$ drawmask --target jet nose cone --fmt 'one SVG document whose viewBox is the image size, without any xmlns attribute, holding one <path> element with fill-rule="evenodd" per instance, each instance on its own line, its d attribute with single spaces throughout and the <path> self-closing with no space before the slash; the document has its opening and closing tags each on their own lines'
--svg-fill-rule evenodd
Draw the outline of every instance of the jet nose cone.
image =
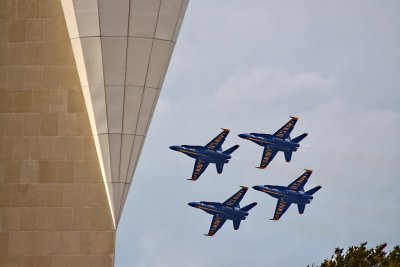
<svg viewBox="0 0 400 267">
<path fill-rule="evenodd" d="M 179 146 L 173 145 L 175 146 L 170 146 L 169 148 L 176 151 L 179 149 Z"/>
<path fill-rule="evenodd" d="M 197 207 L 198 205 L 198 203 L 196 202 L 191 202 L 187 204 L 192 207 Z"/>
<path fill-rule="evenodd" d="M 263 186 L 257 185 L 258 186 L 253 186 L 252 188 L 259 191 L 263 189 Z"/>
<path fill-rule="evenodd" d="M 244 138 L 244 140 L 247 136 L 247 134 L 241 134 L 237 135 L 241 138 Z"/>
</svg>

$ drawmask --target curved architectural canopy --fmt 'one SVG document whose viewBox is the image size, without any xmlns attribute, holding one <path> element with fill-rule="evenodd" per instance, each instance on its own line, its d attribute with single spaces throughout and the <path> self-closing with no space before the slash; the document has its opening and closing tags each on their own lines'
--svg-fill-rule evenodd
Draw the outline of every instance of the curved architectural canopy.
<svg viewBox="0 0 400 267">
<path fill-rule="evenodd" d="M 131 184 L 132 179 L 146 135 L 158 98 L 184 15 L 189 0 L 62 0 L 62 5 L 73 50 L 93 134 L 100 165 L 107 191 L 109 203 L 115 226 L 117 225 Z"/>
</svg>

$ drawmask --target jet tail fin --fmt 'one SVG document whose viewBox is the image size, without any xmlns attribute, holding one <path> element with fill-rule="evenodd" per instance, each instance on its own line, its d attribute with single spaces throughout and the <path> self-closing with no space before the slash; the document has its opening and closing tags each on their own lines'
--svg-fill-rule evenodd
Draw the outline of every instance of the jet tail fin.
<svg viewBox="0 0 400 267">
<path fill-rule="evenodd" d="M 229 155 L 235 151 L 239 146 L 240 145 L 236 145 L 222 152 L 225 154 L 228 154 Z"/>
<path fill-rule="evenodd" d="M 233 220 L 233 222 L 234 230 L 238 230 L 240 226 L 240 222 L 242 221 L 238 220 Z"/>
<path fill-rule="evenodd" d="M 224 163 L 216 163 L 216 165 L 217 173 L 220 174 L 222 173 L 224 165 Z"/>
<path fill-rule="evenodd" d="M 301 141 L 309 134 L 305 133 L 301 135 L 296 137 L 297 138 L 292 139 L 291 141 L 295 143 L 299 143 Z"/>
<path fill-rule="evenodd" d="M 247 212 L 257 205 L 257 202 L 254 202 L 240 209 L 241 210 Z"/>
<path fill-rule="evenodd" d="M 292 151 L 284 151 L 284 154 L 286 162 L 290 162 L 291 160 L 292 155 Z"/>
<path fill-rule="evenodd" d="M 321 186 L 316 186 L 318 187 L 313 188 L 306 192 L 306 194 L 311 195 L 312 195 L 318 191 L 320 188 L 321 190 Z"/>
</svg>

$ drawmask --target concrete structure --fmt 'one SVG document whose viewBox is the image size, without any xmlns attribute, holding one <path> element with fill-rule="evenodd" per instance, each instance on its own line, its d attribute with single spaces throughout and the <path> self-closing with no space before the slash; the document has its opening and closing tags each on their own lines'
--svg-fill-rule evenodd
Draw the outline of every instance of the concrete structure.
<svg viewBox="0 0 400 267">
<path fill-rule="evenodd" d="M 0 5 L 0 266 L 97 266 L 114 266 L 115 232 L 160 91 L 187 4 L 187 0 L 121 0 L 115 1 L 93 0 L 1 0 Z"/>
</svg>

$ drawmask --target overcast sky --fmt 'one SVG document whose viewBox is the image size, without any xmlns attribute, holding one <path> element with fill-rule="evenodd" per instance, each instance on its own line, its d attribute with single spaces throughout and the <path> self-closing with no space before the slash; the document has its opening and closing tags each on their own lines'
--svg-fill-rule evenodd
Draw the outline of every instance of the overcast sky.
<svg viewBox="0 0 400 267">
<path fill-rule="evenodd" d="M 330 257 L 335 247 L 346 247 L 368 241 L 370 247 L 386 241 L 391 248 L 400 242 L 400 176 L 397 168 L 400 164 L 399 148 L 400 122 L 400 1 L 340 1 L 192 0 L 189 4 L 162 91 L 117 232 L 116 266 L 183 266 L 305 266 Z M 259 202 L 237 232 L 231 224 L 228 220 L 213 238 L 202 236 L 209 231 L 212 216 L 186 205 L 192 201 L 224 201 L 239 189 L 240 185 L 251 186 L 264 184 L 287 185 L 304 172 L 304 167 L 315 170 L 304 189 L 322 185 L 303 215 L 299 215 L 296 206 L 292 206 L 279 221 L 271 221 L 276 205 L 276 199 L 250 188 L 240 205 L 246 205 L 254 201 Z M 263 149 L 251 142 L 238 138 L 237 134 L 249 132 L 273 133 L 289 120 L 290 115 L 298 116 L 299 120 L 291 136 L 296 136 L 305 132 L 310 133 L 289 163 L 285 163 L 283 154 L 279 153 L 266 170 L 257 170 Z M 223 174 L 218 175 L 214 165 L 210 165 L 197 182 L 186 181 L 191 176 L 195 160 L 167 148 L 175 144 L 205 145 L 220 132 L 221 127 L 232 129 L 223 148 L 237 144 L 241 147 L 233 153 L 233 159 L 225 166 Z"/>
</svg>

